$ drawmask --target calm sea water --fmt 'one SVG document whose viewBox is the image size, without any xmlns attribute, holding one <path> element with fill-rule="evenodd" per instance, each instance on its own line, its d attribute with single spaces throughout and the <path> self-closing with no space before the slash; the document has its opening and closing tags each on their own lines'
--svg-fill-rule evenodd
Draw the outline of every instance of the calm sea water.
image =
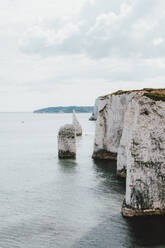
<svg viewBox="0 0 165 248">
<path fill-rule="evenodd" d="M 77 139 L 77 160 L 58 160 L 57 153 L 57 133 L 60 126 L 71 122 L 72 114 L 57 114 L 1 113 L 0 116 L 0 248 L 77 248 L 81 247 L 112 248 L 116 247 L 120 248 L 147 247 L 165 247 L 165 220 L 163 217 L 128 220 L 122 217 L 120 212 L 125 190 L 124 182 L 116 178 L 116 164 L 112 162 L 94 162 L 91 157 L 93 146 L 95 123 L 88 121 L 89 114 L 81 114 L 77 115 L 80 122 L 83 128 L 83 137 Z"/>
</svg>

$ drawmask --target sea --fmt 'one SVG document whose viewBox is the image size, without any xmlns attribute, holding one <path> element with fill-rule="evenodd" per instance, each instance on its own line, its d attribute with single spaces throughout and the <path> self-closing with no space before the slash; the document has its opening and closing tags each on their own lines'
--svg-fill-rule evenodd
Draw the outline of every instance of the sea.
<svg viewBox="0 0 165 248">
<path fill-rule="evenodd" d="M 64 124 L 72 122 L 72 114 L 44 114 L 22 113 L 0 113 L 0 248 L 115 248 L 138 248 L 142 247 L 157 248 L 165 248 L 165 217 L 151 217 L 128 219 L 122 217 L 121 212 L 121 208 L 125 193 L 125 182 L 116 178 L 116 162 L 108 161 L 92 161 L 92 157 L 95 129 L 95 121 L 89 121 L 90 114 L 77 114 L 77 117 L 83 128 L 83 136 L 77 138 L 77 156 L 75 160 L 58 160 L 57 136 L 59 128 Z"/>
</svg>

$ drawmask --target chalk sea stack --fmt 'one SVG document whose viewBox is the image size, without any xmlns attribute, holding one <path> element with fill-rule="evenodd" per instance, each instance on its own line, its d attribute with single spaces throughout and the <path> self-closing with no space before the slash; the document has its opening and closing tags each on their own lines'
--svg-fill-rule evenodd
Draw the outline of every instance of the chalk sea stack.
<svg viewBox="0 0 165 248">
<path fill-rule="evenodd" d="M 74 158 L 76 157 L 76 144 L 75 127 L 71 124 L 67 124 L 60 128 L 58 135 L 58 154 L 59 158 L 63 159 Z"/>
<path fill-rule="evenodd" d="M 82 136 L 82 128 L 76 116 L 75 111 L 73 111 L 73 118 L 72 123 L 75 128 L 76 137 L 77 136 Z"/>
<path fill-rule="evenodd" d="M 95 144 L 94 147 L 93 158 L 106 159 L 117 159 L 117 174 L 122 177 L 126 177 L 126 194 L 122 209 L 122 214 L 128 217 L 146 215 L 156 215 L 165 214 L 165 89 L 142 89 L 144 90 L 122 91 L 116 92 L 103 97 L 99 103 L 98 110 L 98 116 L 96 126 Z"/>
</svg>

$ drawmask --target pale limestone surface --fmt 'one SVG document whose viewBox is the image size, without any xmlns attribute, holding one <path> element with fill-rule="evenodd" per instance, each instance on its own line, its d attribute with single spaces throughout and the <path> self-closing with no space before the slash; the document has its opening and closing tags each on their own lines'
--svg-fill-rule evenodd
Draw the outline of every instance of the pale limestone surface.
<svg viewBox="0 0 165 248">
<path fill-rule="evenodd" d="M 73 110 L 73 114 L 72 123 L 75 128 L 76 136 L 82 136 L 82 128 L 78 120 L 74 111 Z"/>
<path fill-rule="evenodd" d="M 127 144 L 129 144 L 130 140 L 130 136 L 132 135 L 133 129 L 135 125 L 134 124 L 136 121 L 137 115 L 134 115 L 135 111 L 135 108 L 138 108 L 137 105 L 132 104 L 132 102 L 131 100 L 127 107 L 124 117 L 123 129 L 122 134 L 120 141 L 119 148 L 118 146 L 117 161 L 117 174 L 122 177 L 126 177 L 127 159 Z M 138 99 L 144 94 L 141 92 L 137 92 L 134 96 L 133 104 L 136 98 Z"/>
<path fill-rule="evenodd" d="M 97 120 L 98 115 L 98 111 L 99 103 L 101 99 L 100 98 L 102 97 L 97 97 L 99 98 L 96 98 L 93 111 L 92 114 L 92 116 L 88 119 L 90 120 L 94 121 L 92 120 Z"/>
<path fill-rule="evenodd" d="M 124 93 L 111 94 L 102 98 L 99 103 L 98 110 L 98 118 L 96 124 L 96 129 L 94 149 L 93 158 L 108 159 L 115 159 L 115 155 L 117 154 L 117 170 L 119 175 L 126 178 L 126 195 L 122 210 L 124 216 L 157 215 L 165 214 L 165 103 L 163 94 L 165 94 L 165 90 L 161 88 L 153 91 L 163 96 L 157 97 L 157 95 L 151 96 L 151 98 L 143 95 L 152 91 L 148 90 L 144 90 Z M 162 102 L 160 99 L 162 97 Z"/>
<path fill-rule="evenodd" d="M 101 98 L 103 99 L 100 98 L 98 109 L 98 116 L 96 124 L 95 137 L 94 147 L 93 158 L 110 159 L 115 159 L 117 156 L 118 149 L 120 142 L 121 137 L 124 123 L 124 118 L 127 107 L 132 98 L 136 93 L 134 92 L 129 94 L 113 95 L 114 94 Z"/>
<path fill-rule="evenodd" d="M 127 171 L 126 186 L 126 193 L 125 202 L 123 208 L 123 215 L 127 216 L 144 215 L 165 214 L 165 102 L 161 101 L 156 101 L 144 96 L 136 95 L 132 100 L 128 107 L 125 117 L 123 134 L 118 152 L 118 168 L 126 167 Z"/>
<path fill-rule="evenodd" d="M 67 125 L 62 126 L 59 131 L 58 136 L 58 154 L 59 158 L 75 158 L 76 156 L 76 142 L 75 127 L 71 124 L 65 124 Z"/>
</svg>

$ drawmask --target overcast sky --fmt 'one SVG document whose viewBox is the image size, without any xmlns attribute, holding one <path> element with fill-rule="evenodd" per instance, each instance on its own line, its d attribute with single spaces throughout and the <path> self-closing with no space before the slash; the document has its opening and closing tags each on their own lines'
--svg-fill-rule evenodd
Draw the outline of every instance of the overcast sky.
<svg viewBox="0 0 165 248">
<path fill-rule="evenodd" d="M 165 87 L 165 0 L 159 0 L 45 0 L 0 0 L 0 107 L 0 111 L 32 111 L 39 108 L 52 106 L 65 105 L 93 105 L 95 98 L 100 95 L 106 94 L 112 91 L 122 89 L 131 89 L 149 87 Z"/>
</svg>

